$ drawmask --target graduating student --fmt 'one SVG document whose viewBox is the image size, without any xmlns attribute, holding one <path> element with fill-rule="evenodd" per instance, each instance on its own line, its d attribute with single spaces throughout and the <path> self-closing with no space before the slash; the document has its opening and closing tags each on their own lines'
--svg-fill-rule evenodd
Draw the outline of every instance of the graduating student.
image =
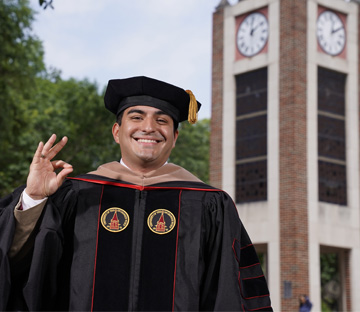
<svg viewBox="0 0 360 312">
<path fill-rule="evenodd" d="M 167 162 L 178 136 L 178 123 L 188 119 L 193 123 L 200 105 L 192 93 L 164 82 L 145 77 L 134 77 L 129 79 L 110 80 L 105 95 L 105 107 L 116 115 L 117 121 L 112 128 L 112 133 L 121 150 L 121 161 L 104 164 L 95 171 L 73 178 L 66 178 L 72 171 L 72 166 L 60 160 L 53 160 L 67 142 L 66 136 L 55 145 L 56 136 L 52 135 L 45 144 L 40 143 L 34 155 L 26 185 L 0 201 L 0 310 L 149 311 L 186 311 L 207 310 L 272 311 L 267 284 L 253 246 L 240 220 L 234 203 L 226 193 L 205 184 L 183 168 Z"/>
</svg>

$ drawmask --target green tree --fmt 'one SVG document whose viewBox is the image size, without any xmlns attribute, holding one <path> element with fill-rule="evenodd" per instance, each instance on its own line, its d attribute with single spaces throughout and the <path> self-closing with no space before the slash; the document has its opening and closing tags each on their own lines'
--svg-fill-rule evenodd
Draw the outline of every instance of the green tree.
<svg viewBox="0 0 360 312">
<path fill-rule="evenodd" d="M 198 178 L 207 183 L 209 182 L 209 150 L 210 128 L 210 123 L 209 119 L 203 119 L 192 125 L 187 122 L 181 123 L 179 129 L 179 136 L 174 149 L 170 157 L 170 161 L 183 167 L 197 176 Z"/>
<path fill-rule="evenodd" d="M 0 2 L 0 113 L 0 124 L 1 128 L 0 135 L 0 174 L 0 194 L 5 185 L 11 184 L 12 177 L 4 173 L 8 167 L 14 168 L 20 160 L 15 158 L 13 151 L 16 151 L 16 144 L 26 124 L 22 117 L 23 113 L 23 103 L 33 96 L 33 90 L 36 83 L 36 78 L 44 73 L 43 51 L 42 44 L 32 32 L 31 25 L 34 18 L 34 12 L 30 9 L 28 1 L 24 0 L 4 0 Z"/>
<path fill-rule="evenodd" d="M 55 70 L 46 72 L 43 60 L 43 51 L 42 44 L 31 31 L 31 25 L 34 19 L 34 12 L 30 9 L 28 1 L 22 0 L 5 0 L 0 3 L 0 39 L 2 43 L 0 47 L 0 123 L 1 127 L 0 138 L 0 196 L 5 195 L 17 186 L 25 183 L 30 163 L 39 140 L 45 141 L 54 132 L 60 137 L 66 134 L 69 138 L 69 143 L 59 157 L 73 164 L 75 173 L 84 173 L 94 169 L 101 163 L 120 158 L 119 147 L 112 141 L 111 128 L 114 118 L 104 109 L 102 93 L 98 89 L 97 85 L 86 80 L 78 81 L 72 79 L 65 81 L 61 79 L 60 71 Z"/>
<path fill-rule="evenodd" d="M 33 102 L 33 111 L 37 118 L 34 126 L 42 136 L 42 140 L 49 137 L 52 133 L 56 133 L 60 137 L 66 135 L 70 140 L 62 152 L 58 156 L 62 159 L 70 163 L 74 166 L 74 174 L 84 173 L 96 169 L 99 164 L 120 158 L 120 153 L 118 145 L 114 142 L 111 133 L 111 129 L 112 125 L 115 121 L 115 117 L 104 108 L 102 91 L 100 94 L 97 85 L 86 80 L 80 81 L 71 79 L 66 81 L 60 80 L 54 83 L 47 80 L 41 82 L 43 86 L 39 89 L 39 93 Z M 36 104 L 40 102 L 44 104 L 43 108 L 40 112 Z"/>
<path fill-rule="evenodd" d="M 42 44 L 31 31 L 31 24 L 34 19 L 34 13 L 29 6 L 28 1 L 24 0 L 5 0 L 0 2 L 0 96 L 1 108 L 0 121 L 2 128 L 10 128 L 16 126 L 17 118 L 17 103 L 23 98 L 29 98 L 32 94 L 31 90 L 34 85 L 34 81 L 37 76 L 44 72 L 45 68 L 43 60 L 43 49 Z"/>
<path fill-rule="evenodd" d="M 74 174 L 86 173 L 95 169 L 102 163 L 114 160 L 120 157 L 119 147 L 113 140 L 111 133 L 111 128 L 115 118 L 104 107 L 102 94 L 98 90 L 97 85 L 86 80 L 78 81 L 72 79 L 64 81 L 59 76 L 51 79 L 37 78 L 34 95 L 31 99 L 21 102 L 21 118 L 24 123 L 23 129 L 8 151 L 10 159 L 6 167 L 1 167 L 0 176 L 7 176 L 4 180 L 0 181 L 3 195 L 18 185 L 23 184 L 26 180 L 28 169 L 38 142 L 47 140 L 53 132 L 60 138 L 68 135 L 69 141 L 63 151 L 57 155 L 56 159 L 62 159 L 72 164 L 74 168 Z"/>
</svg>

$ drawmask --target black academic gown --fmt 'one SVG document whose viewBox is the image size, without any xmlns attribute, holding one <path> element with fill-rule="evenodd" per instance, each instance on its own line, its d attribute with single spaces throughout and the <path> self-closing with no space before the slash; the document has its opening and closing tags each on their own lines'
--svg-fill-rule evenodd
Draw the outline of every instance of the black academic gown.
<svg viewBox="0 0 360 312">
<path fill-rule="evenodd" d="M 16 310 L 27 309 L 31 311 L 48 310 L 97 311 L 235 311 L 272 311 L 267 285 L 254 248 L 238 216 L 235 205 L 226 193 L 199 182 L 172 182 L 146 186 L 140 186 L 88 173 L 75 179 L 68 179 L 56 193 L 49 198 L 36 227 L 28 242 L 31 246 L 24 257 L 10 260 L 7 255 L 12 242 L 15 225 L 13 210 L 19 199 L 22 188 L 2 200 L 0 210 L 0 310 L 12 309 Z"/>
</svg>

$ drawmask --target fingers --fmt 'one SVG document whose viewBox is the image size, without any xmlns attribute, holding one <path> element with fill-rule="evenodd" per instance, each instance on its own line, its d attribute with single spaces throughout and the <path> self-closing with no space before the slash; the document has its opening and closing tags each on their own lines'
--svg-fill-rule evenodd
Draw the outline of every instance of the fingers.
<svg viewBox="0 0 360 312">
<path fill-rule="evenodd" d="M 58 183 L 59 187 L 60 186 L 68 175 L 72 172 L 73 172 L 73 168 L 72 167 L 68 169 L 64 169 L 60 171 L 56 177 L 56 179 Z"/>
<path fill-rule="evenodd" d="M 54 147 L 53 144 L 54 144 L 56 139 L 56 135 L 54 134 L 53 134 L 45 145 L 43 150 L 42 153 L 46 158 L 50 160 L 54 158 L 62 149 L 66 144 L 68 140 L 68 139 L 65 135 Z"/>
<path fill-rule="evenodd" d="M 42 154 L 46 156 L 47 158 L 48 156 L 49 150 L 51 149 L 56 140 L 56 135 L 54 134 L 53 133 L 47 142 L 46 142 L 42 151 Z"/>
<path fill-rule="evenodd" d="M 62 169 L 67 169 L 72 168 L 72 165 L 61 160 L 56 160 L 51 162 L 53 167 L 55 170 L 57 169 L 64 168 Z"/>
<path fill-rule="evenodd" d="M 44 145 L 43 141 L 39 143 L 33 158 L 27 180 L 27 188 L 29 191 L 28 195 L 35 199 L 36 198 L 43 198 L 46 196 L 52 195 L 60 186 L 67 175 L 71 173 L 73 169 L 71 165 L 63 161 L 51 161 L 65 145 L 68 141 L 67 137 L 63 137 L 55 146 L 54 144 L 56 140 L 56 136 L 54 133 Z M 59 173 L 54 172 L 59 168 Z"/>
<path fill-rule="evenodd" d="M 71 168 L 61 170 L 58 174 L 56 178 L 57 178 L 57 181 L 59 187 L 67 176 L 68 175 L 73 171 L 73 170 L 72 166 Z"/>
<path fill-rule="evenodd" d="M 54 170 L 62 168 L 62 169 L 57 175 L 57 182 L 59 186 L 60 186 L 66 177 L 66 176 L 72 172 L 73 172 L 73 168 L 72 165 L 65 162 L 61 160 L 57 160 L 59 161 L 53 161 L 52 163 Z"/>
<path fill-rule="evenodd" d="M 41 142 L 39 143 L 33 158 L 33 162 L 38 162 L 41 157 L 41 154 L 44 146 L 43 142 Z"/>
<path fill-rule="evenodd" d="M 62 149 L 66 144 L 69 138 L 65 137 L 63 137 L 55 146 L 54 144 L 56 140 L 56 135 L 52 134 L 48 141 L 44 144 L 43 142 L 40 142 L 34 155 L 34 157 L 33 162 L 37 163 L 42 159 L 52 160 Z"/>
</svg>

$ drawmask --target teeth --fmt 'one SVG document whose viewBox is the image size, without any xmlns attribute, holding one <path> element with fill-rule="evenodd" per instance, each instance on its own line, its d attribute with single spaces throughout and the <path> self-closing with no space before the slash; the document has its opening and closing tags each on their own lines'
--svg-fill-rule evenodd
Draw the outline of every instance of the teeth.
<svg viewBox="0 0 360 312">
<path fill-rule="evenodd" d="M 149 143 L 156 143 L 156 140 L 144 139 L 138 139 L 138 142 Z"/>
</svg>

